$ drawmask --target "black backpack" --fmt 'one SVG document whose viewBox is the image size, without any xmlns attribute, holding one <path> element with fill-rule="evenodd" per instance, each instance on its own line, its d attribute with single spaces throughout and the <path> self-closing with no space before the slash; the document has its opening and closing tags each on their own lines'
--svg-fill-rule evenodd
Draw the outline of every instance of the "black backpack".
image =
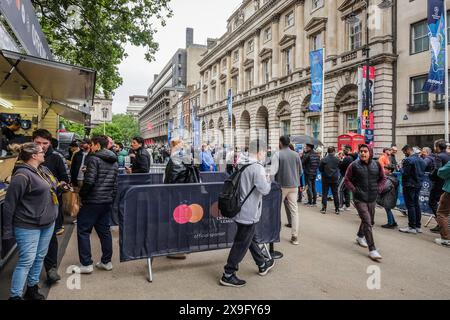
<svg viewBox="0 0 450 320">
<path fill-rule="evenodd" d="M 254 190 L 255 185 L 251 190 L 242 203 L 241 204 L 240 197 L 240 183 L 241 175 L 246 168 L 251 165 L 245 165 L 239 170 L 235 172 L 225 181 L 223 189 L 219 196 L 218 206 L 222 216 L 229 218 L 233 218 L 240 212 L 241 208 L 245 202 Z"/>
</svg>

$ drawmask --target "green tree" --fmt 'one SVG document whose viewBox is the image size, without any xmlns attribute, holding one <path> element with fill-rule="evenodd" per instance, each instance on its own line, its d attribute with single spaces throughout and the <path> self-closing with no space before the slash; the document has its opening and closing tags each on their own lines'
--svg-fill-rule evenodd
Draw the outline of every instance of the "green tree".
<svg viewBox="0 0 450 320">
<path fill-rule="evenodd" d="M 116 125 L 121 129 L 122 135 L 120 142 L 121 142 L 127 145 L 132 143 L 131 142 L 132 138 L 133 138 L 140 135 L 139 125 L 137 120 L 132 116 L 127 114 L 115 114 L 114 116 L 113 114 L 112 122 Z"/>
<path fill-rule="evenodd" d="M 160 22 L 163 27 L 166 23 L 166 19 L 172 17 L 172 10 L 168 7 L 169 0 L 66 0 L 31 0 L 38 16 L 44 33 L 55 56 L 67 62 L 97 70 L 97 94 L 101 89 L 106 97 L 110 97 L 115 89 L 123 83 L 117 67 L 127 55 L 125 51 L 126 44 L 130 43 L 135 46 L 144 46 L 147 50 L 145 57 L 148 61 L 154 60 L 155 53 L 159 48 L 153 37 L 156 32 L 155 22 Z"/>
<path fill-rule="evenodd" d="M 66 131 L 70 132 L 74 132 L 78 134 L 79 136 L 84 137 L 85 135 L 84 125 L 78 123 L 72 122 L 63 118 L 61 118 L 60 121 L 63 125 Z"/>
<path fill-rule="evenodd" d="M 91 136 L 101 135 L 105 134 L 110 137 L 116 142 L 122 142 L 123 136 L 123 135 L 122 131 L 120 127 L 114 123 L 106 123 L 105 125 L 101 124 L 94 128 L 91 132 Z"/>
</svg>

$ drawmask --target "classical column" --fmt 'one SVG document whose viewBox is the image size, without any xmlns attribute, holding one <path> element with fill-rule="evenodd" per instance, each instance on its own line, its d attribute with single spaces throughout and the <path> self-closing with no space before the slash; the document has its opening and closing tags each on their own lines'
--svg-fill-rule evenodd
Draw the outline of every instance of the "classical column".
<svg viewBox="0 0 450 320">
<path fill-rule="evenodd" d="M 220 60 L 218 60 L 216 66 L 217 64 L 216 82 L 216 102 L 220 101 L 221 99 L 221 84 L 220 79 L 221 69 Z"/>
<path fill-rule="evenodd" d="M 327 30 L 326 32 L 327 36 L 326 47 L 326 51 L 327 57 L 335 57 L 337 54 L 337 37 L 338 39 L 337 30 L 337 16 L 338 12 L 337 7 L 337 0 L 327 0 L 328 22 Z"/>
<path fill-rule="evenodd" d="M 244 77 L 245 79 L 244 73 L 245 75 L 244 68 L 244 64 L 245 50 L 244 46 L 245 42 L 243 41 L 240 42 L 239 51 L 239 75 L 238 84 L 239 82 L 238 89 L 238 93 L 241 93 L 245 90 L 244 85 L 245 81 Z"/>
<path fill-rule="evenodd" d="M 204 74 L 202 74 L 200 78 L 200 104 L 201 108 L 204 108 L 206 104 L 204 102 L 204 94 L 203 90 L 204 80 Z"/>
<path fill-rule="evenodd" d="M 297 19 L 296 26 L 296 48 L 295 52 L 296 54 L 295 61 L 296 59 L 295 64 L 297 68 L 303 68 L 305 67 L 304 62 L 304 55 L 303 50 L 305 49 L 304 44 L 305 43 L 304 38 L 304 0 L 298 0 L 296 4 L 296 15 Z"/>
<path fill-rule="evenodd" d="M 228 51 L 227 54 L 226 58 L 227 64 L 226 75 L 227 73 L 226 83 L 226 87 L 227 93 L 228 95 L 228 90 L 231 89 L 232 85 L 231 84 L 232 79 L 231 77 L 232 59 L 232 55 L 231 51 Z"/>
<path fill-rule="evenodd" d="M 274 79 L 279 78 L 280 74 L 280 56 L 279 35 L 279 23 L 280 17 L 279 15 L 275 15 L 272 20 L 273 24 L 272 33 L 273 31 L 272 40 L 273 49 L 272 62 L 273 66 L 272 67 L 272 79 Z"/>
<path fill-rule="evenodd" d="M 260 76 L 261 72 L 260 71 L 260 66 L 261 64 L 259 55 L 260 47 L 260 39 L 261 29 L 258 28 L 255 33 L 254 44 L 254 86 L 257 87 L 262 83 Z"/>
</svg>

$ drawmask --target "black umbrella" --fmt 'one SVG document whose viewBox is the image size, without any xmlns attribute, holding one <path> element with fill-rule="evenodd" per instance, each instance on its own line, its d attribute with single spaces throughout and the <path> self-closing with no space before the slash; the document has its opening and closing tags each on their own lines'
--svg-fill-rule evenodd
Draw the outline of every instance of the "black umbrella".
<svg viewBox="0 0 450 320">
<path fill-rule="evenodd" d="M 291 136 L 290 139 L 292 143 L 297 144 L 308 144 L 316 146 L 323 146 L 323 144 L 320 140 L 310 136 L 304 135 L 299 135 L 295 136 Z"/>
</svg>

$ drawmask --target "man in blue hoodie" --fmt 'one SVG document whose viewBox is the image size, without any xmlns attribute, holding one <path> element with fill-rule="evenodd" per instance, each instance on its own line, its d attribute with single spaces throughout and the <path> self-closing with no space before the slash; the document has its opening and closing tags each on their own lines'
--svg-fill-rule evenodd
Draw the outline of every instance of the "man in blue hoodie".
<svg viewBox="0 0 450 320">
<path fill-rule="evenodd" d="M 405 158 L 402 162 L 402 168 L 401 168 L 403 192 L 408 214 L 408 227 L 400 228 L 399 231 L 405 233 L 416 234 L 422 232 L 421 227 L 421 211 L 419 201 L 420 190 L 421 190 L 426 164 L 420 156 L 414 153 L 413 149 L 410 145 L 406 145 L 402 148 Z"/>
</svg>

